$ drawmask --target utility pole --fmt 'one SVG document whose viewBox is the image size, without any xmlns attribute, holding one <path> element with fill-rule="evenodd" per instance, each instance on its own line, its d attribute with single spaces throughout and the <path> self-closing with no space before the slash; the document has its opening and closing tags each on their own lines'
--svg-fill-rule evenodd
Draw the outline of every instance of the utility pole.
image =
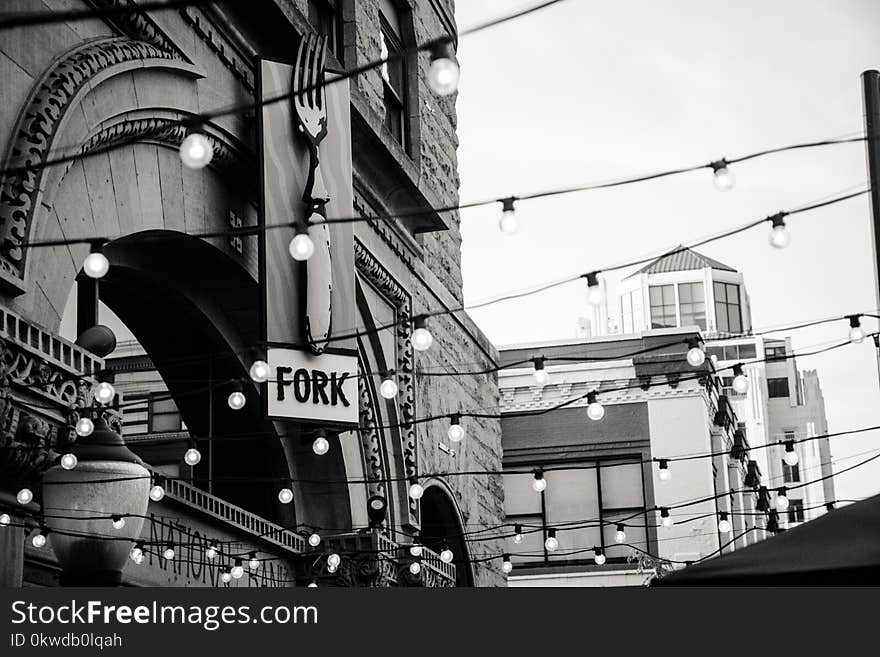
<svg viewBox="0 0 880 657">
<path fill-rule="evenodd" d="M 871 241 L 874 258 L 874 265 L 873 270 L 876 308 L 880 310 L 880 71 L 874 70 L 869 70 L 862 73 L 862 80 L 866 133 L 866 150 L 872 214 L 872 236 Z M 875 339 L 875 346 L 877 347 L 878 371 L 880 371 L 880 345 Z"/>
</svg>

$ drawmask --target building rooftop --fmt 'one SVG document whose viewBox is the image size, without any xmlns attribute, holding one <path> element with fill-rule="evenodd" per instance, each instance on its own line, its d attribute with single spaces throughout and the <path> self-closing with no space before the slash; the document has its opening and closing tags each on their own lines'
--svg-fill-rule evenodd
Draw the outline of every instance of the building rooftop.
<svg viewBox="0 0 880 657">
<path fill-rule="evenodd" d="M 632 277 L 643 273 L 652 274 L 702 269 L 707 268 L 735 272 L 734 268 L 708 257 L 682 245 L 679 245 L 628 277 Z"/>
</svg>

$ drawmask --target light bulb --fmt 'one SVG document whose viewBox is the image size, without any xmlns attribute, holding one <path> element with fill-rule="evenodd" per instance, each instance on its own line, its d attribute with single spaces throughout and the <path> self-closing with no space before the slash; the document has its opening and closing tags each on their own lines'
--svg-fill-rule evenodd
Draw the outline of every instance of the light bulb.
<svg viewBox="0 0 880 657">
<path fill-rule="evenodd" d="M 771 246 L 780 249 L 784 248 L 789 245 L 790 237 L 785 225 L 783 224 L 778 226 L 773 227 L 769 235 L 769 242 Z"/>
<path fill-rule="evenodd" d="M 11 523 L 11 519 L 10 515 L 6 513 L 2 513 L 1 515 L 0 513 L 0 526 L 7 526 Z"/>
<path fill-rule="evenodd" d="M 392 375 L 382 381 L 380 388 L 380 395 L 385 399 L 392 399 L 398 394 L 398 386 L 393 375 Z"/>
<path fill-rule="evenodd" d="M 671 470 L 669 468 L 668 464 L 668 460 L 662 458 L 659 462 L 659 467 L 658 476 L 661 481 L 669 481 L 672 476 Z"/>
<path fill-rule="evenodd" d="M 163 552 L 163 557 L 167 560 L 173 560 L 175 557 L 175 551 L 173 546 L 169 545 Z"/>
<path fill-rule="evenodd" d="M 534 478 L 532 482 L 532 487 L 534 491 L 539 493 L 544 491 L 547 486 L 547 482 L 543 475 L 543 473 L 539 472 L 534 472 Z"/>
<path fill-rule="evenodd" d="M 205 551 L 205 555 L 208 560 L 214 560 L 217 556 L 217 549 L 215 545 L 211 543 Z"/>
<path fill-rule="evenodd" d="M 598 565 L 604 565 L 606 562 L 606 557 L 601 550 L 597 550 L 594 557 L 594 562 Z"/>
<path fill-rule="evenodd" d="M 161 485 L 155 484 L 151 489 L 149 495 L 151 499 L 156 502 L 161 501 L 164 497 L 165 493 L 164 489 Z"/>
<path fill-rule="evenodd" d="M 418 575 L 421 571 L 421 564 L 417 561 L 415 561 L 410 564 L 409 569 L 410 573 L 414 575 Z"/>
<path fill-rule="evenodd" d="M 719 514 L 718 531 L 721 533 L 726 534 L 731 531 L 731 524 L 728 519 L 728 514 L 725 512 L 720 512 Z"/>
<path fill-rule="evenodd" d="M 32 543 L 35 548 L 43 548 L 46 543 L 46 535 L 42 532 L 36 534 L 32 539 Z"/>
<path fill-rule="evenodd" d="M 112 402 L 115 396 L 115 390 L 112 384 L 108 382 L 100 382 L 93 388 L 93 395 L 96 401 L 102 404 L 108 404 Z"/>
<path fill-rule="evenodd" d="M 144 557 L 143 550 L 139 545 L 136 545 L 131 548 L 129 555 L 130 559 L 134 562 L 138 564 L 142 562 Z"/>
<path fill-rule="evenodd" d="M 425 351 L 429 349 L 433 342 L 433 336 L 427 328 L 427 321 L 425 317 L 419 317 L 414 320 L 414 329 L 411 335 L 410 340 L 413 347 L 416 351 Z"/>
<path fill-rule="evenodd" d="M 849 335 L 849 339 L 852 343 L 856 344 L 860 343 L 864 340 L 865 336 L 863 329 L 860 327 L 850 328 Z"/>
<path fill-rule="evenodd" d="M 94 423 L 90 418 L 84 417 L 78 420 L 75 426 L 75 431 L 78 436 L 82 437 L 86 437 L 92 434 L 94 429 Z"/>
<path fill-rule="evenodd" d="M 245 406 L 246 402 L 246 398 L 243 392 L 237 390 L 230 393 L 228 397 L 228 406 L 233 410 L 239 410 Z"/>
<path fill-rule="evenodd" d="M 781 512 L 787 510 L 789 506 L 789 499 L 784 491 L 778 491 L 776 498 L 776 509 Z"/>
<path fill-rule="evenodd" d="M 193 169 L 202 169 L 210 163 L 213 157 L 213 147 L 207 136 L 200 132 L 190 132 L 180 145 L 180 156 L 183 163 L 186 167 Z"/>
<path fill-rule="evenodd" d="M 667 528 L 672 527 L 673 521 L 671 517 L 667 508 L 661 508 L 660 512 L 661 518 L 661 525 Z"/>
<path fill-rule="evenodd" d="M 61 467 L 66 470 L 71 470 L 75 468 L 78 462 L 76 455 L 72 453 L 66 453 L 61 457 L 60 462 Z"/>
<path fill-rule="evenodd" d="M 704 350 L 700 347 L 694 346 L 687 351 L 687 362 L 694 367 L 699 367 L 703 365 L 706 358 Z"/>
<path fill-rule="evenodd" d="M 196 466 L 201 460 L 201 455 L 199 450 L 195 448 L 190 448 L 185 452 L 184 459 L 186 464 L 192 467 Z"/>
<path fill-rule="evenodd" d="M 318 533 L 312 533 L 308 538 L 308 542 L 311 547 L 316 547 L 320 544 L 322 539 Z"/>
<path fill-rule="evenodd" d="M 289 243 L 289 252 L 292 258 L 297 261 L 306 261 L 314 254 L 315 246 L 313 241 L 305 229 L 298 229 L 296 233 Z"/>
<path fill-rule="evenodd" d="M 339 566 L 335 565 L 329 564 L 328 563 L 327 570 L 331 574 L 336 572 Z"/>
<path fill-rule="evenodd" d="M 454 555 L 452 551 L 448 547 L 441 551 L 440 556 L 441 561 L 445 563 L 450 563 L 454 560 Z"/>
<path fill-rule="evenodd" d="M 668 516 L 662 519 L 662 525 L 667 528 L 672 527 L 673 525 L 673 521 L 671 517 Z"/>
<path fill-rule="evenodd" d="M 327 560 L 328 565 L 334 567 L 334 568 L 339 566 L 341 561 L 340 555 L 336 553 L 332 553 L 328 555 Z"/>
<path fill-rule="evenodd" d="M 256 383 L 262 383 L 268 380 L 270 373 L 268 362 L 261 360 L 256 360 L 251 366 L 249 370 L 249 377 Z"/>
<path fill-rule="evenodd" d="M 735 391 L 740 394 L 744 394 L 747 392 L 749 384 L 748 379 L 745 375 L 741 364 L 733 365 L 733 372 L 734 376 L 732 384 Z"/>
<path fill-rule="evenodd" d="M 19 504 L 24 505 L 28 504 L 32 501 L 34 496 L 32 491 L 26 487 L 19 490 L 17 494 L 16 498 Z"/>
<path fill-rule="evenodd" d="M 125 525 L 125 519 L 120 516 L 115 516 L 111 519 L 112 521 L 112 527 L 117 530 L 122 529 Z"/>
<path fill-rule="evenodd" d="M 309 588 L 317 588 L 318 586 L 317 582 L 315 580 L 311 580 L 307 586 Z"/>
<path fill-rule="evenodd" d="M 499 229 L 504 234 L 511 235 L 517 232 L 519 227 L 519 222 L 516 216 L 514 204 L 515 200 L 513 197 L 502 199 L 502 213 L 499 222 Z"/>
<path fill-rule="evenodd" d="M 83 261 L 83 270 L 86 275 L 94 279 L 99 279 L 105 276 L 109 270 L 110 264 L 108 259 L 103 253 L 97 252 L 90 252 Z"/>
<path fill-rule="evenodd" d="M 453 59 L 446 56 L 436 58 L 432 58 L 428 73 L 428 81 L 429 85 L 434 92 L 441 96 L 445 96 L 453 94 L 457 90 L 460 74 L 460 68 L 457 62 Z"/>
<path fill-rule="evenodd" d="M 505 574 L 509 574 L 513 569 L 513 565 L 510 559 L 509 555 L 504 555 L 502 563 L 502 572 Z"/>
<path fill-rule="evenodd" d="M 545 541 L 545 547 L 549 552 L 553 552 L 558 548 L 559 544 L 554 532 L 547 537 Z"/>
<path fill-rule="evenodd" d="M 283 488 L 278 492 L 278 497 L 279 501 L 283 504 L 289 504 L 293 499 L 293 491 L 289 488 Z"/>
<path fill-rule="evenodd" d="M 518 544 L 522 543 L 523 539 L 523 530 L 521 525 L 518 524 L 514 526 L 514 544 Z"/>
<path fill-rule="evenodd" d="M 536 369 L 533 375 L 536 385 L 540 387 L 544 387 L 549 381 L 549 375 L 547 371 L 543 369 Z"/>
<path fill-rule="evenodd" d="M 714 174 L 713 181 L 716 188 L 720 191 L 727 191 L 733 188 L 735 184 L 735 176 L 728 168 L 726 162 L 721 161 L 713 164 Z"/>
<path fill-rule="evenodd" d="M 451 442 L 456 443 L 460 442 L 465 436 L 465 430 L 461 424 L 460 415 L 455 414 L 451 418 L 451 423 L 446 434 Z"/>
<path fill-rule="evenodd" d="M 626 542 L 626 535 L 624 525 L 618 525 L 615 535 L 615 543 L 621 544 Z"/>
<path fill-rule="evenodd" d="M 221 573 L 220 578 L 223 583 L 227 583 L 231 582 L 232 577 L 231 573 L 227 570 L 225 570 Z"/>
<path fill-rule="evenodd" d="M 414 500 L 418 500 L 422 497 L 424 493 L 424 489 L 422 485 L 416 482 L 410 486 L 409 491 L 409 497 Z"/>
<path fill-rule="evenodd" d="M 594 401 L 588 405 L 587 410 L 587 414 L 590 419 L 594 421 L 598 421 L 602 419 L 605 414 L 605 410 L 603 405 L 596 401 Z"/>
<path fill-rule="evenodd" d="M 329 441 L 323 436 L 319 436 L 313 441 L 312 448 L 314 453 L 319 456 L 327 454 L 330 448 Z"/>
<path fill-rule="evenodd" d="M 410 546 L 409 550 L 411 555 L 415 557 L 420 557 L 423 552 L 423 548 L 420 544 L 415 543 Z"/>
<path fill-rule="evenodd" d="M 799 460 L 799 454 L 795 451 L 787 451 L 784 456 L 784 460 L 786 464 L 790 466 L 794 466 L 798 464 Z"/>
<path fill-rule="evenodd" d="M 244 574 L 244 570 L 239 560 L 236 560 L 235 565 L 231 569 L 230 575 L 231 573 L 232 578 L 236 579 L 240 579 Z"/>
</svg>

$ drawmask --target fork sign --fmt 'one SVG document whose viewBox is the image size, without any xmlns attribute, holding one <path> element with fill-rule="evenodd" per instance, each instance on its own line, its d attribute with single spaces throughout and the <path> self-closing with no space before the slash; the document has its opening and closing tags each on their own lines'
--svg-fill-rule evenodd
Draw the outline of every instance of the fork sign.
<svg viewBox="0 0 880 657">
<path fill-rule="evenodd" d="M 313 255 L 304 263 L 305 294 L 304 333 L 309 349 L 316 354 L 322 354 L 329 342 L 332 321 L 331 300 L 333 288 L 330 245 L 330 229 L 324 220 L 328 217 L 326 207 L 330 199 L 321 171 L 320 160 L 320 145 L 328 132 L 328 126 L 324 87 L 324 71 L 327 37 L 309 33 L 301 39 L 292 75 L 291 100 L 295 131 L 302 135 L 309 149 L 309 164 L 308 175 L 302 198 L 305 205 L 306 227 L 315 247 Z"/>
</svg>

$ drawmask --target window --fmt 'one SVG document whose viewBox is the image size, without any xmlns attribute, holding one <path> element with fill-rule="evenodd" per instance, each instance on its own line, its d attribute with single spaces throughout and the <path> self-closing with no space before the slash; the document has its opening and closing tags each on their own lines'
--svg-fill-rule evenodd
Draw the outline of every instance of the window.
<svg viewBox="0 0 880 657">
<path fill-rule="evenodd" d="M 754 344 L 743 344 L 739 345 L 734 345 L 719 347 L 712 347 L 705 349 L 708 356 L 716 355 L 719 361 L 739 361 L 756 358 L 756 348 Z"/>
<path fill-rule="evenodd" d="M 651 321 L 652 328 L 657 328 L 676 327 L 677 323 L 674 285 L 649 286 L 649 290 Z"/>
<path fill-rule="evenodd" d="M 382 65 L 381 74 L 383 79 L 385 114 L 384 125 L 400 144 L 406 146 L 406 103 L 407 91 L 406 87 L 407 69 L 406 59 L 403 55 L 404 49 L 398 12 L 389 0 L 383 0 L 381 4 L 380 17 L 380 26 L 381 54 L 382 59 L 398 56 Z"/>
<path fill-rule="evenodd" d="M 308 0 L 308 20 L 318 34 L 326 36 L 328 51 L 332 52 L 340 62 L 343 62 L 343 42 L 341 36 L 341 28 L 340 19 L 337 13 L 337 0 Z"/>
<path fill-rule="evenodd" d="M 784 460 L 782 461 L 783 467 L 783 477 L 784 483 L 795 483 L 800 482 L 799 465 L 797 464 L 790 466 Z"/>
<path fill-rule="evenodd" d="M 785 377 L 781 378 L 768 378 L 767 382 L 768 386 L 768 394 L 770 398 L 785 398 L 789 397 L 789 385 L 788 378 Z"/>
<path fill-rule="evenodd" d="M 690 326 L 695 325 L 705 331 L 707 327 L 706 320 L 705 292 L 703 283 L 686 283 L 678 285 L 680 319 L 680 326 Z"/>
<path fill-rule="evenodd" d="M 805 518 L 803 500 L 801 499 L 790 499 L 788 510 L 787 509 L 789 523 L 795 523 L 804 522 Z"/>
<path fill-rule="evenodd" d="M 621 329 L 623 333 L 633 333 L 643 329 L 643 303 L 641 289 L 624 294 L 621 298 Z"/>
<path fill-rule="evenodd" d="M 740 290 L 738 285 L 719 282 L 714 282 L 714 288 L 717 331 L 727 333 L 742 333 Z"/>
<path fill-rule="evenodd" d="M 783 344 L 778 346 L 765 346 L 765 358 L 768 360 L 784 360 L 786 357 L 786 348 Z"/>
<path fill-rule="evenodd" d="M 149 405 L 149 432 L 161 433 L 168 432 L 176 432 L 184 430 L 185 426 L 182 420 L 178 409 L 174 400 L 169 398 L 167 393 L 150 394 Z"/>
</svg>

